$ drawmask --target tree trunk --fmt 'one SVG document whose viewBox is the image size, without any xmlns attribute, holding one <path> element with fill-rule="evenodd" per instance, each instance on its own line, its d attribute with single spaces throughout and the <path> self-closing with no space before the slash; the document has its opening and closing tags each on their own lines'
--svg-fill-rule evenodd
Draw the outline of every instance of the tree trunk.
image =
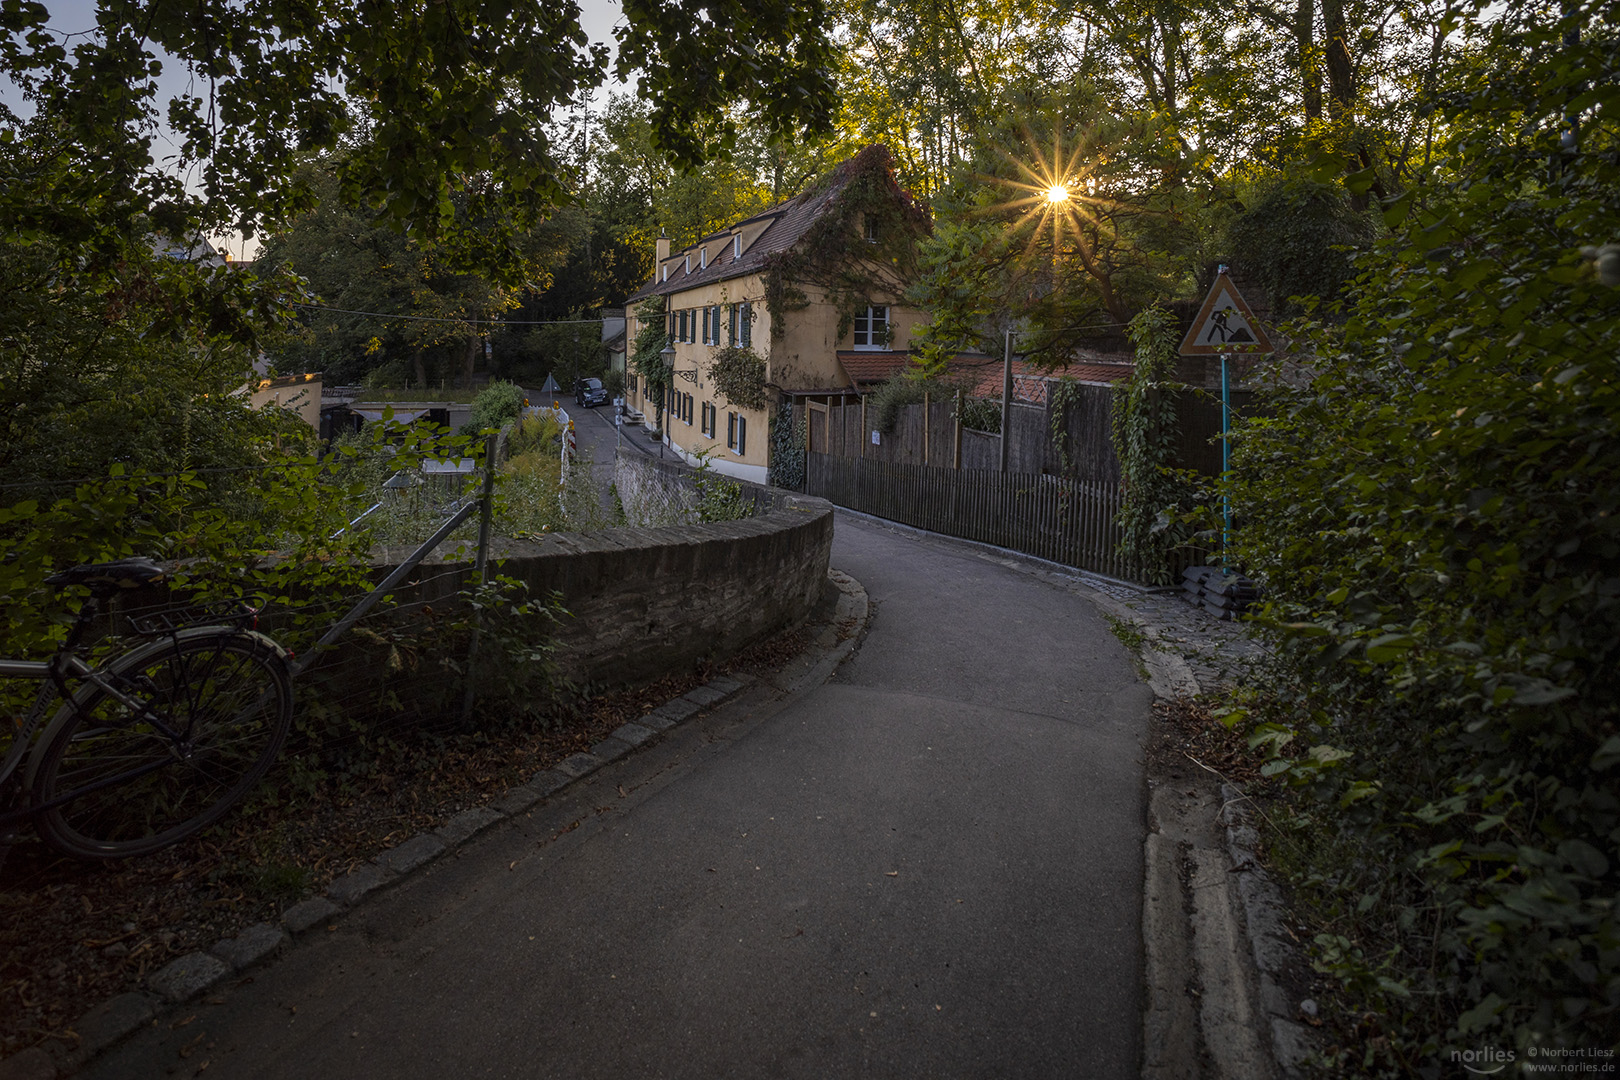
<svg viewBox="0 0 1620 1080">
<path fill-rule="evenodd" d="M 1336 120 L 1350 120 L 1354 118 L 1357 93 L 1347 38 L 1347 25 L 1344 9 L 1344 0 L 1322 0 L 1326 38 L 1326 63 L 1330 94 L 1329 114 Z"/>
<path fill-rule="evenodd" d="M 1315 9 L 1313 0 L 1298 0 L 1295 22 L 1295 33 L 1302 87 L 1304 114 L 1307 122 L 1320 121 L 1322 114 L 1322 96 L 1321 77 L 1314 38 Z"/>
<path fill-rule="evenodd" d="M 419 347 L 414 352 L 412 360 L 415 378 L 418 385 L 425 389 L 427 385 L 427 376 L 425 360 L 426 349 Z"/>
</svg>

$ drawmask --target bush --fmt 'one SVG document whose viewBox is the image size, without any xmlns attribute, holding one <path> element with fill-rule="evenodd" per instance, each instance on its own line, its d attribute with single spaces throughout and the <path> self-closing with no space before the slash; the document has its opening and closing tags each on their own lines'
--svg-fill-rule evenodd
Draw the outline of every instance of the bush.
<svg viewBox="0 0 1620 1080">
<path fill-rule="evenodd" d="M 488 430 L 498 430 L 507 423 L 518 418 L 522 410 L 524 399 L 523 389 L 512 382 L 497 381 L 491 383 L 477 395 L 472 404 L 469 422 L 463 429 L 463 434 L 475 435 Z"/>
<path fill-rule="evenodd" d="M 1385 208 L 1396 235 L 1363 261 L 1346 322 L 1293 328 L 1314 352 L 1310 385 L 1271 392 L 1266 418 L 1240 429 L 1231 494 L 1246 523 L 1236 534 L 1242 559 L 1271 595 L 1263 617 L 1280 641 L 1270 701 L 1248 715 L 1252 740 L 1276 755 L 1266 769 L 1291 784 L 1296 882 L 1318 925 L 1316 965 L 1339 979 L 1348 1016 L 1371 1015 L 1377 1042 L 1334 1063 L 1378 1075 L 1403 1075 L 1456 1049 L 1615 1046 L 1620 1028 L 1620 679 L 1620 305 L 1620 293 L 1598 281 L 1580 249 L 1620 236 L 1620 190 L 1613 182 L 1613 130 L 1591 129 L 1585 151 L 1560 149 L 1563 109 L 1595 70 L 1612 70 L 1613 39 L 1589 24 L 1576 42 L 1530 13 L 1503 12 L 1477 62 L 1452 88 L 1445 169 L 1454 182 L 1409 190 Z M 1599 95 L 1608 110 L 1620 102 L 1612 81 Z"/>
</svg>

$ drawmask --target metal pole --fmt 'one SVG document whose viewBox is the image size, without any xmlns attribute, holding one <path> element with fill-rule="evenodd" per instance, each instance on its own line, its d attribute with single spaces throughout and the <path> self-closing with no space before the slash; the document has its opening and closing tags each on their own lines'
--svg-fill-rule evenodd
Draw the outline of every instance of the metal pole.
<svg viewBox="0 0 1620 1080">
<path fill-rule="evenodd" d="M 999 471 L 1006 473 L 1008 468 L 1008 444 L 1010 417 L 1010 407 L 1012 384 L 1011 355 L 1011 344 L 1014 332 L 1010 329 L 1005 332 L 1003 387 L 1001 415 L 1001 438 L 999 452 Z"/>
<path fill-rule="evenodd" d="M 413 552 L 411 556 L 391 573 L 359 603 L 322 636 L 320 640 L 291 666 L 293 676 L 299 675 L 311 665 L 316 656 L 356 623 L 377 601 L 390 592 L 414 570 L 426 556 L 479 508 L 478 503 L 468 503 Z"/>
<path fill-rule="evenodd" d="M 953 469 L 960 471 L 962 459 L 962 392 L 959 388 L 955 394 L 953 418 Z"/>
<path fill-rule="evenodd" d="M 490 540 L 498 435 L 491 435 L 486 438 L 485 449 L 486 456 L 483 489 L 480 501 L 480 522 L 478 544 L 475 560 L 475 578 L 480 589 L 487 583 L 488 559 Z M 467 680 L 461 712 L 461 724 L 469 723 L 475 702 L 476 688 L 476 664 L 479 648 L 481 615 L 475 607 L 467 660 Z"/>
<path fill-rule="evenodd" d="M 1222 420 L 1222 473 L 1224 481 L 1229 470 L 1230 390 L 1228 356 L 1223 351 L 1220 355 L 1221 367 Z M 1231 526 L 1231 513 L 1229 496 L 1223 495 L 1223 514 L 1222 559 L 1223 575 L 1231 572 L 1228 565 L 1229 537 Z"/>
</svg>

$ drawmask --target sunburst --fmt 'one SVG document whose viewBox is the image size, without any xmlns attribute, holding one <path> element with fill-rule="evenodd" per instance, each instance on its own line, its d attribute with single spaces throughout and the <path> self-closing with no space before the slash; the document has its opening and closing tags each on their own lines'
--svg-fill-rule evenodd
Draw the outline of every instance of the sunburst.
<svg viewBox="0 0 1620 1080">
<path fill-rule="evenodd" d="M 1103 161 L 1090 140 L 1082 139 L 1066 153 L 1060 137 L 1055 138 L 1049 155 L 1026 128 L 1023 141 L 1026 149 L 1022 158 L 1004 151 L 1005 158 L 1016 170 L 1016 176 L 984 177 L 996 185 L 1009 190 L 1011 197 L 986 208 L 985 212 L 1016 215 L 1010 226 L 1016 233 L 1028 233 L 1030 240 L 1049 235 L 1053 280 L 1059 276 L 1064 258 L 1074 254 L 1089 263 L 1082 227 L 1104 225 L 1105 219 L 1097 212 L 1112 204 L 1108 197 L 1098 194 L 1097 171 Z M 1026 269 L 1038 256 L 1039 244 L 1030 243 L 1016 261 Z"/>
</svg>

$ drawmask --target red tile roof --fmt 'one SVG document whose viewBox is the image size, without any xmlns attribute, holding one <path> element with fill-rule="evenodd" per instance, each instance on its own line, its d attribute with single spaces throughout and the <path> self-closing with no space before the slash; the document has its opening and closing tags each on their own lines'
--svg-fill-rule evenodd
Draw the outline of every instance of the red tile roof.
<svg viewBox="0 0 1620 1080">
<path fill-rule="evenodd" d="M 1128 379 L 1133 371 L 1129 355 L 1091 354 L 1086 361 L 1072 362 L 1060 368 L 1039 368 L 1015 357 L 1012 362 L 1013 380 L 1013 400 L 1043 406 L 1047 403 L 1049 383 L 1068 378 L 1084 383 L 1113 383 Z M 975 354 L 965 354 L 954 357 L 949 366 L 952 372 L 970 376 L 970 393 L 974 397 L 1000 399 L 1004 378 L 1003 359 Z"/>
<path fill-rule="evenodd" d="M 836 357 L 847 376 L 855 386 L 881 382 L 906 369 L 912 356 L 909 352 L 879 351 L 837 351 Z"/>
</svg>

